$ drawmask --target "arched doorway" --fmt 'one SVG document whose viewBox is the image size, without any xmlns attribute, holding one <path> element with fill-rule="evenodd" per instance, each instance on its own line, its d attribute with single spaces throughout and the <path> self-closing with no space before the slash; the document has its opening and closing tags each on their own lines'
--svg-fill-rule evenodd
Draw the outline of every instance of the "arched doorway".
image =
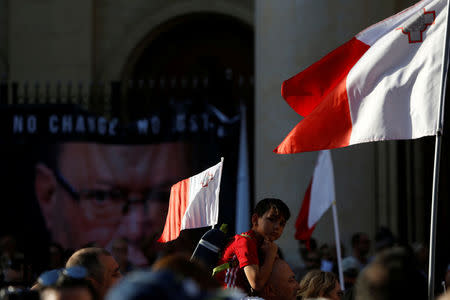
<svg viewBox="0 0 450 300">
<path fill-rule="evenodd" d="M 131 53 L 122 73 L 122 81 L 127 85 L 123 90 L 124 96 L 115 108 L 132 119 L 144 118 L 150 111 L 155 111 L 166 105 L 173 105 L 183 107 L 187 104 L 195 106 L 212 106 L 225 124 L 230 124 L 230 133 L 222 138 L 211 141 L 197 141 L 195 146 L 196 152 L 194 172 L 199 172 L 217 162 L 217 158 L 221 156 L 225 157 L 221 188 L 221 199 L 219 211 L 219 222 L 229 222 L 230 230 L 234 230 L 234 223 L 239 143 L 239 119 L 243 104 L 246 108 L 248 152 L 250 156 L 248 163 L 249 170 L 254 170 L 251 153 L 253 153 L 253 110 L 254 38 L 253 28 L 232 17 L 213 13 L 195 13 L 172 19 L 151 31 Z M 250 171 L 250 195 L 252 195 L 252 172 Z"/>
<path fill-rule="evenodd" d="M 180 94 L 173 91 L 184 86 L 194 88 L 198 79 L 197 87 L 204 88 L 222 92 L 211 95 L 210 100 L 216 103 L 219 107 L 229 111 L 232 106 L 238 106 L 240 100 L 236 97 L 232 97 L 235 103 L 230 103 L 229 94 L 233 92 L 230 88 L 235 84 L 247 90 L 251 87 L 254 70 L 254 50 L 253 31 L 251 27 L 232 17 L 219 14 L 195 13 L 173 19 L 161 25 L 150 33 L 142 41 L 131 54 L 122 74 L 123 82 L 130 82 L 154 85 L 148 96 L 152 102 L 162 94 Z M 142 103 L 128 99 L 127 109 L 132 115 Z M 164 90 L 156 93 L 159 88 Z M 220 101 L 224 98 L 229 98 L 225 101 Z M 149 80 L 155 81 L 149 84 Z"/>
</svg>

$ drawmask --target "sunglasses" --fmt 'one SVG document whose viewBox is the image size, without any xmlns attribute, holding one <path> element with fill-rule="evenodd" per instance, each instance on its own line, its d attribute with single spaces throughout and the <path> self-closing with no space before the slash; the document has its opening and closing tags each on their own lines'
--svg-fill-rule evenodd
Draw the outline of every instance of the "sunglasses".
<svg viewBox="0 0 450 300">
<path fill-rule="evenodd" d="M 42 273 L 38 278 L 38 283 L 44 286 L 50 286 L 56 284 L 56 283 L 60 277 L 64 276 L 65 277 L 69 277 L 75 279 L 84 279 L 86 278 L 88 274 L 87 269 L 81 266 L 74 266 L 72 267 L 60 269 L 55 269 Z"/>
</svg>

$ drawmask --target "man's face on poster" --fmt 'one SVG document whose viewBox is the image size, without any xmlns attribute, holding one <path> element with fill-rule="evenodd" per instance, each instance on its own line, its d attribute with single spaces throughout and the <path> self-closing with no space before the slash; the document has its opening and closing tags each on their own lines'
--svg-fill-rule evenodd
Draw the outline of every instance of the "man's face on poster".
<svg viewBox="0 0 450 300">
<path fill-rule="evenodd" d="M 181 143 L 168 143 L 152 145 L 107 145 L 91 143 L 68 143 L 61 145 L 56 168 L 51 169 L 41 163 L 36 166 L 36 193 L 41 210 L 53 240 L 60 243 L 67 248 L 77 248 L 91 242 L 96 242 L 101 246 L 109 248 L 112 240 L 120 237 L 127 238 L 130 242 L 130 257 L 138 264 L 145 261 L 140 251 L 143 243 L 150 244 L 158 238 L 164 226 L 168 205 L 170 186 L 180 180 L 189 177 L 187 163 L 186 146 Z"/>
</svg>

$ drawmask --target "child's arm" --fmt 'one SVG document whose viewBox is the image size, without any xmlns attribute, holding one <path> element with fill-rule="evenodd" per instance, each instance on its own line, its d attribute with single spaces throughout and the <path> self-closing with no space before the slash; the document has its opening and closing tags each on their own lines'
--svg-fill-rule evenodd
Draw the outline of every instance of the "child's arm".
<svg viewBox="0 0 450 300">
<path fill-rule="evenodd" d="M 250 285 L 254 290 L 258 291 L 264 287 L 270 275 L 272 270 L 273 264 L 277 256 L 278 246 L 274 243 L 270 241 L 266 240 L 262 244 L 261 249 L 264 253 L 264 261 L 259 265 L 249 265 L 244 267 L 244 271 L 248 281 Z"/>
</svg>

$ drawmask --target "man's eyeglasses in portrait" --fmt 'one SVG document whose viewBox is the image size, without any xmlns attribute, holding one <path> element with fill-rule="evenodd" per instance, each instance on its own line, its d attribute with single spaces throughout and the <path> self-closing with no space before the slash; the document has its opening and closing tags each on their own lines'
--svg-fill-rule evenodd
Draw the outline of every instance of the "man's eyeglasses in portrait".
<svg viewBox="0 0 450 300">
<path fill-rule="evenodd" d="M 170 195 L 170 189 L 168 185 L 160 186 L 156 188 L 146 190 L 141 193 L 141 197 L 130 197 L 130 192 L 124 189 L 115 188 L 107 189 L 84 189 L 78 190 L 57 170 L 53 170 L 54 174 L 57 181 L 71 196 L 74 199 L 82 205 L 87 206 L 103 216 L 111 216 L 122 217 L 128 213 L 131 205 L 142 204 L 147 212 L 148 202 L 168 202 Z"/>
</svg>

